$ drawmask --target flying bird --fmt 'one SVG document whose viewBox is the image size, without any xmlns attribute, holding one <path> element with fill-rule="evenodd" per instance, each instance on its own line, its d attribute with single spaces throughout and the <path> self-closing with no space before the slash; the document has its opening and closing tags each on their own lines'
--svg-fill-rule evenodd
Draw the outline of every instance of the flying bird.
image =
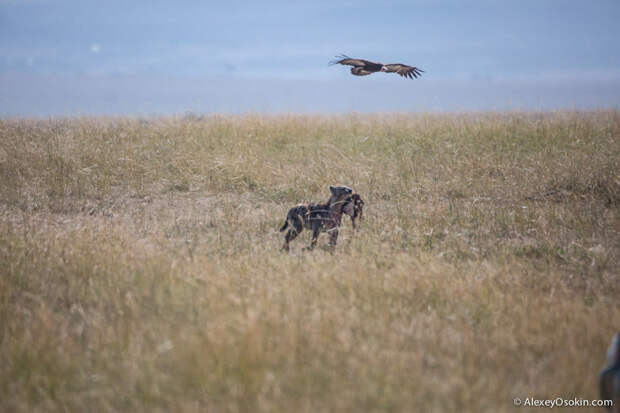
<svg viewBox="0 0 620 413">
<path fill-rule="evenodd" d="M 365 76 L 377 72 L 396 73 L 403 77 L 407 77 L 412 79 L 422 75 L 421 74 L 424 70 L 414 67 L 398 63 L 388 64 L 377 63 L 361 59 L 357 59 L 351 58 L 345 55 L 336 56 L 336 60 L 330 61 L 329 65 L 341 64 L 344 65 L 352 66 L 351 71 L 352 74 L 358 76 Z"/>
</svg>

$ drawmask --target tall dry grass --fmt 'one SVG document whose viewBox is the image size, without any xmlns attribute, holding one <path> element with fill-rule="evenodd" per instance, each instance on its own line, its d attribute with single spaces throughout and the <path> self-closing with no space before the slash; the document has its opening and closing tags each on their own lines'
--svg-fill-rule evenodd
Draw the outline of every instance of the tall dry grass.
<svg viewBox="0 0 620 413">
<path fill-rule="evenodd" d="M 513 410 L 513 397 L 597 399 L 597 377 L 610 336 L 620 327 L 620 112 L 616 111 L 542 113 L 491 113 L 460 115 L 226 116 L 152 118 L 75 118 L 44 120 L 0 119 L 0 411 L 349 411 L 500 412 Z M 298 202 L 325 201 L 329 184 L 347 184 L 363 195 L 367 206 L 361 232 L 354 234 L 346 221 L 334 255 L 322 250 L 302 254 L 308 233 L 293 242 L 291 255 L 279 252 L 283 235 L 277 232 L 289 207 Z"/>
</svg>

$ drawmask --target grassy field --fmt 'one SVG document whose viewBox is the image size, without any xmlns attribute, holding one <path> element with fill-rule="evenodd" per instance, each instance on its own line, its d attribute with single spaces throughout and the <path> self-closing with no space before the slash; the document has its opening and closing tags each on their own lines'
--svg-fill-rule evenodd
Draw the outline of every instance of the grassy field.
<svg viewBox="0 0 620 413">
<path fill-rule="evenodd" d="M 0 119 L 0 411 L 347 412 L 513 412 L 513 397 L 598 399 L 597 379 L 611 335 L 620 328 L 620 111 L 593 112 L 306 116 L 193 116 L 141 119 L 124 118 Z M 357 234 L 346 220 L 333 255 L 322 248 L 302 253 L 311 236 L 306 232 L 291 244 L 291 254 L 279 252 L 284 237 L 278 231 L 288 209 L 296 203 L 327 200 L 331 183 L 352 186 L 366 201 L 365 220 Z"/>
</svg>

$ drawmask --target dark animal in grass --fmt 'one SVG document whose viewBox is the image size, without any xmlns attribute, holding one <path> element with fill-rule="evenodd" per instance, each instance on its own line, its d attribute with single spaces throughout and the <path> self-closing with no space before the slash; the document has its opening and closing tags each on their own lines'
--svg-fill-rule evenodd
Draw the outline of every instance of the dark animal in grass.
<svg viewBox="0 0 620 413">
<path fill-rule="evenodd" d="M 613 406 L 607 406 L 607 410 L 616 413 L 620 413 L 620 332 L 618 332 L 613 337 L 607 353 L 607 360 L 606 365 L 599 375 L 600 395 L 601 400 L 613 400 Z"/>
<path fill-rule="evenodd" d="M 354 192 L 351 188 L 344 186 L 329 186 L 331 195 L 328 201 L 323 204 L 319 204 L 299 205 L 290 209 L 287 215 L 286 220 L 280 230 L 282 232 L 289 228 L 285 236 L 285 241 L 282 249 L 288 251 L 290 242 L 294 239 L 302 232 L 304 228 L 313 231 L 312 240 L 308 249 L 312 250 L 316 245 L 320 232 L 327 232 L 329 235 L 329 245 L 331 248 L 335 247 L 338 236 L 338 229 L 340 225 L 346 198 Z"/>
<path fill-rule="evenodd" d="M 362 199 L 359 194 L 355 193 L 345 198 L 345 204 L 343 208 L 344 213 L 350 216 L 353 228 L 358 231 L 359 227 L 355 225 L 357 220 L 361 221 L 363 217 L 363 207 L 365 203 Z"/>
<path fill-rule="evenodd" d="M 329 62 L 329 66 L 337 64 L 353 66 L 351 69 L 351 74 L 358 76 L 365 76 L 376 72 L 395 73 L 399 74 L 402 77 L 413 79 L 418 77 L 425 71 L 416 67 L 415 67 L 397 63 L 387 64 L 377 63 L 362 59 L 351 58 L 345 55 L 336 56 L 336 60 Z"/>
</svg>

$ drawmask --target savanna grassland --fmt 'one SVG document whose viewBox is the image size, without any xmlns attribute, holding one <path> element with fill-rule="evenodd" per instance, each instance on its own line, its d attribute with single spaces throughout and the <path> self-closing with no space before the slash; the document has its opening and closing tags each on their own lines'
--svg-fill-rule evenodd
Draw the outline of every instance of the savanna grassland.
<svg viewBox="0 0 620 413">
<path fill-rule="evenodd" d="M 501 412 L 514 410 L 513 397 L 598 399 L 597 377 L 611 336 L 620 326 L 620 111 L 593 112 L 306 116 L 190 116 L 137 119 L 122 118 L 0 119 L 0 411 L 349 412 Z M 365 219 L 356 234 L 345 219 L 335 253 L 326 252 L 327 235 L 321 235 L 317 250 L 302 253 L 311 236 L 307 231 L 291 244 L 291 254 L 279 252 L 284 236 L 278 232 L 288 209 L 296 203 L 328 200 L 330 183 L 352 186 L 366 200 Z"/>
</svg>

